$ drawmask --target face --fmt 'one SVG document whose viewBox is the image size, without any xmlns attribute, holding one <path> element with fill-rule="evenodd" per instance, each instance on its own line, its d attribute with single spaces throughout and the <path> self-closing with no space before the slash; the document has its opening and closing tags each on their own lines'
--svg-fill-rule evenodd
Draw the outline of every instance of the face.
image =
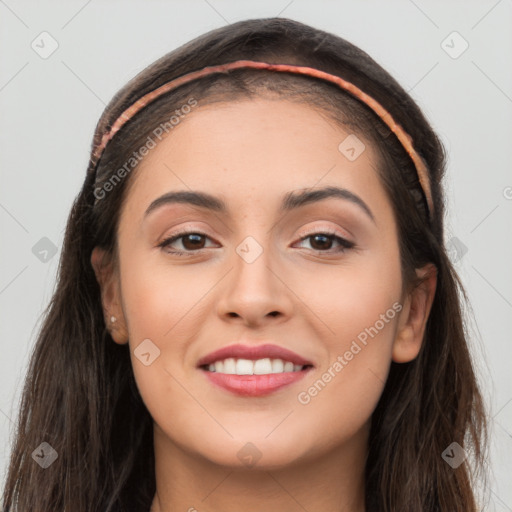
<svg viewBox="0 0 512 512">
<path fill-rule="evenodd" d="M 335 125 L 307 106 L 281 100 L 259 99 L 199 106 L 143 159 L 122 208 L 118 233 L 119 265 L 114 273 L 108 308 L 117 312 L 119 330 L 113 338 L 119 343 L 129 343 L 134 375 L 142 397 L 155 423 L 155 435 L 170 447 L 222 465 L 239 466 L 250 456 L 262 467 L 275 467 L 347 450 L 366 441 L 371 414 L 380 398 L 392 359 L 400 362 L 414 358 L 419 348 L 409 325 L 410 300 L 403 296 L 398 239 L 392 208 L 377 175 L 377 154 L 369 141 Z M 206 193 L 215 201 L 172 201 L 171 192 Z M 207 357 L 222 348 L 228 351 Z"/>
</svg>

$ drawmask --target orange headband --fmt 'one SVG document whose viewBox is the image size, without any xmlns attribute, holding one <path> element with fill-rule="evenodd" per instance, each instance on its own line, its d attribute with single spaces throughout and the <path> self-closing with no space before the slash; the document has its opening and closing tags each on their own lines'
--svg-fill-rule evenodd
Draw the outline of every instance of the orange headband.
<svg viewBox="0 0 512 512">
<path fill-rule="evenodd" d="M 171 90 L 189 82 L 214 73 L 221 73 L 229 70 L 243 68 L 265 69 L 273 71 L 296 73 L 322 79 L 337 85 L 351 94 L 372 109 L 390 129 L 396 136 L 414 163 L 419 181 L 427 202 L 430 218 L 433 216 L 433 205 L 428 171 L 424 161 L 414 148 L 411 137 L 406 133 L 400 125 L 395 122 L 391 115 L 380 103 L 351 83 L 339 77 L 317 69 L 309 67 L 284 64 L 272 64 L 247 60 L 240 60 L 225 64 L 206 67 L 200 70 L 191 72 L 170 81 L 141 97 L 123 112 L 112 125 L 109 131 L 104 133 L 100 142 L 93 151 L 93 161 L 95 166 L 103 154 L 107 144 L 126 122 L 147 105 L 157 98 Z"/>
</svg>

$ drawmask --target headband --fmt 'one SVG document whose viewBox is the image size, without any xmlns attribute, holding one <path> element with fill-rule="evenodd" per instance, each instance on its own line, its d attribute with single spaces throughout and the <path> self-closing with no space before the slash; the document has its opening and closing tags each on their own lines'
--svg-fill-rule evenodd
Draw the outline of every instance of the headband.
<svg viewBox="0 0 512 512">
<path fill-rule="evenodd" d="M 98 145 L 94 148 L 92 156 L 93 167 L 95 167 L 100 159 L 108 143 L 121 128 L 126 123 L 144 107 L 162 95 L 182 85 L 211 74 L 224 72 L 235 69 L 244 68 L 263 69 L 280 72 L 287 72 L 311 76 L 333 83 L 349 93 L 372 109 L 396 136 L 412 160 L 416 169 L 419 182 L 427 202 L 430 218 L 433 218 L 433 204 L 428 171 L 425 162 L 413 147 L 412 139 L 399 124 L 395 122 L 391 115 L 380 103 L 353 84 L 335 75 L 310 67 L 285 64 L 272 64 L 247 60 L 239 60 L 225 64 L 210 66 L 185 74 L 166 83 L 141 97 L 125 110 L 121 114 L 102 137 Z"/>
</svg>

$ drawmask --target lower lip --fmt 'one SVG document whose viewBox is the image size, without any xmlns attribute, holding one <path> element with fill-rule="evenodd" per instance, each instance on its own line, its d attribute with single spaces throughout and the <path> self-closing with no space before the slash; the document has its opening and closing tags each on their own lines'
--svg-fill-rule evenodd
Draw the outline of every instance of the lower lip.
<svg viewBox="0 0 512 512">
<path fill-rule="evenodd" d="M 309 367 L 297 372 L 287 372 L 275 374 L 253 375 L 237 375 L 220 373 L 201 370 L 212 383 L 231 392 L 241 396 L 255 397 L 267 395 L 302 379 L 313 367 Z"/>
</svg>

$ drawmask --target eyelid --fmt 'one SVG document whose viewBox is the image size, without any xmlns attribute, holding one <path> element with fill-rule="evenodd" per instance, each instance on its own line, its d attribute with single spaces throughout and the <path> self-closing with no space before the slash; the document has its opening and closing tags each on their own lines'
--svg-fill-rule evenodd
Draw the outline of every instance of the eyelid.
<svg viewBox="0 0 512 512">
<path fill-rule="evenodd" d="M 350 238 L 354 238 L 350 234 L 345 231 L 342 231 L 338 229 L 333 227 L 321 226 L 315 226 L 312 228 L 310 228 L 301 232 L 299 236 L 301 240 L 305 237 L 315 234 L 321 233 L 338 236 L 346 241 L 352 243 L 356 243 Z"/>
<path fill-rule="evenodd" d="M 208 227 L 193 225 L 187 225 L 183 227 L 180 226 L 172 228 L 170 231 L 165 231 L 164 234 L 159 237 L 159 241 L 156 245 L 173 237 L 177 235 L 184 235 L 192 233 L 196 233 L 205 235 L 212 239 L 215 239 L 207 233 L 212 230 Z"/>
<path fill-rule="evenodd" d="M 218 244 L 218 242 L 203 229 L 193 228 L 181 228 L 183 229 L 178 229 L 164 236 L 157 242 L 156 247 L 161 247 L 165 244 L 169 246 L 172 240 L 172 244 L 173 243 L 185 237 L 190 234 L 196 234 L 204 237 Z M 204 247 L 203 249 L 199 249 L 194 252 L 198 252 L 205 249 Z M 191 253 L 193 251 L 187 251 Z"/>
</svg>

